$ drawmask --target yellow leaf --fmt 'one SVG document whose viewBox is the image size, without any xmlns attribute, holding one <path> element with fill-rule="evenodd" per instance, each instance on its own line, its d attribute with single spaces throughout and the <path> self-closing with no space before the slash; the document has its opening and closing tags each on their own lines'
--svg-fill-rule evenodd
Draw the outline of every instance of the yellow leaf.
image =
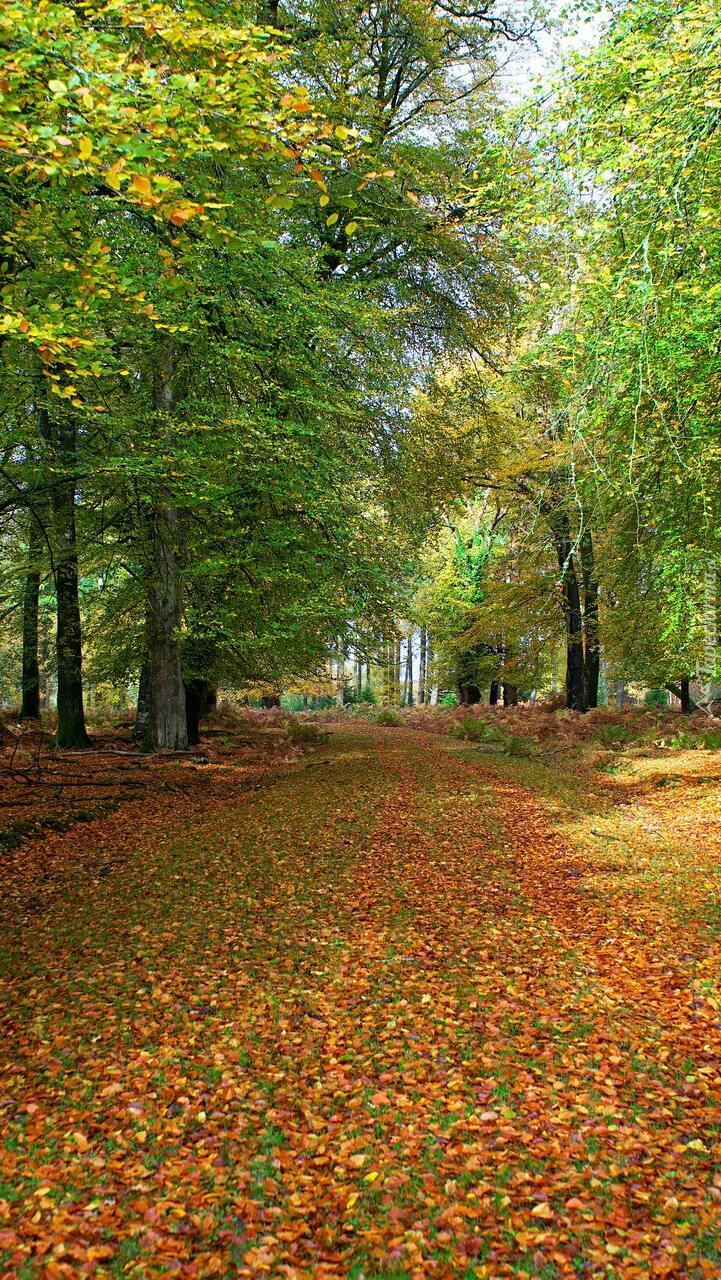
<svg viewBox="0 0 721 1280">
<path fill-rule="evenodd" d="M 90 157 L 93 151 L 93 142 L 89 137 L 85 136 L 80 139 L 78 150 L 80 157 L 83 161 L 87 161 Z"/>
<path fill-rule="evenodd" d="M 121 170 L 124 165 L 124 160 L 120 159 L 113 164 L 110 169 L 106 172 L 105 179 L 108 185 L 114 190 L 118 191 L 120 188 L 120 179 L 119 175 Z"/>
<path fill-rule="evenodd" d="M 351 237 L 357 229 L 359 224 L 354 221 L 350 221 L 346 226 L 345 230 L 347 235 Z"/>
<path fill-rule="evenodd" d="M 553 1210 L 547 1202 L 543 1202 L 536 1205 L 531 1211 L 532 1216 L 545 1220 L 551 1220 L 555 1217 Z"/>
<path fill-rule="evenodd" d="M 151 194 L 152 188 L 151 183 L 147 177 L 143 175 L 136 174 L 133 178 L 131 185 L 134 191 L 141 195 L 146 196 Z"/>
</svg>

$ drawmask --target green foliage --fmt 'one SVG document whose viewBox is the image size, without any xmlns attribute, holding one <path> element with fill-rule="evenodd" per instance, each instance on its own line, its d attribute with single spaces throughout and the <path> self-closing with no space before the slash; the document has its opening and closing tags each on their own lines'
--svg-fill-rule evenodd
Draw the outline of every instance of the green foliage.
<svg viewBox="0 0 721 1280">
<path fill-rule="evenodd" d="M 380 709 L 375 718 L 377 724 L 383 726 L 394 727 L 400 725 L 400 718 L 398 714 L 389 709 Z"/>
<path fill-rule="evenodd" d="M 6 5 L 0 27 L 8 47 L 0 112 L 3 261 L 3 380 L 4 506 L 11 541 L 29 504 L 47 531 L 47 496 L 62 479 L 74 486 L 81 580 L 103 586 L 83 597 L 86 662 L 96 681 L 134 682 L 147 644 L 147 618 L 159 561 L 173 560 L 178 617 L 168 626 L 179 643 L 184 676 L 237 687 L 290 682 L 320 673 L 340 637 L 391 632 L 396 601 L 418 537 L 432 517 L 428 491 L 406 481 L 423 470 L 430 448 L 410 436 L 408 405 L 436 361 L 475 348 L 507 321 L 515 301 L 508 271 L 479 218 L 460 226 L 455 201 L 466 177 L 466 140 L 472 120 L 498 118 L 488 86 L 494 40 L 505 24 L 395 1 L 376 16 L 358 14 L 357 6 L 314 1 L 301 12 L 279 10 L 268 29 L 214 1 L 190 12 L 128 0 L 98 0 L 90 21 L 72 5 Z M 73 457 L 54 459 L 40 437 L 41 415 L 73 437 Z M 395 62 L 391 78 L 379 59 L 379 22 Z M 478 80 L 473 93 L 458 93 L 459 69 Z M 437 481 L 448 491 L 451 467 L 433 461 Z M 488 153 L 489 178 L 499 157 Z"/>
<path fill-rule="evenodd" d="M 527 738 L 520 735 L 509 735 L 503 739 L 503 748 L 506 753 L 513 757 L 528 758 L 538 754 L 538 747 Z"/>
<path fill-rule="evenodd" d="M 611 747 L 626 742 L 631 738 L 632 734 L 629 729 L 622 725 L 610 723 L 611 724 L 601 724 L 595 727 L 593 731 L 593 738 L 602 745 Z"/>
<path fill-rule="evenodd" d="M 715 750 L 721 750 L 721 730 L 697 728 L 693 730 L 679 729 L 667 744 L 673 750 L 683 751 L 696 749 Z"/>
<path fill-rule="evenodd" d="M 468 716 L 453 723 L 449 731 L 451 735 L 465 741 L 482 742 L 489 741 L 498 742 L 502 736 L 497 728 L 481 718 Z"/>
<path fill-rule="evenodd" d="M 646 692 L 644 696 L 644 705 L 648 707 L 668 707 L 669 703 L 669 695 L 667 690 L 663 689 L 651 689 Z"/>
</svg>

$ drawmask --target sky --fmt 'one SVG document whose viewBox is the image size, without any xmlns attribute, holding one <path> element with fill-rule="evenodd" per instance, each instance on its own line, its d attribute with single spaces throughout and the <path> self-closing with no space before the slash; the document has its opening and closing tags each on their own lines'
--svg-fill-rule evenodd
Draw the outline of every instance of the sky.
<svg viewBox="0 0 721 1280">
<path fill-rule="evenodd" d="M 555 78 L 570 53 L 590 48 L 599 38 L 608 16 L 608 10 L 602 9 L 597 13 L 584 15 L 585 5 L 571 6 L 551 3 L 549 7 L 554 25 L 551 29 L 540 32 L 533 42 L 527 42 L 514 50 L 503 72 L 502 81 L 505 95 L 512 101 L 517 101 L 528 95 L 536 85 L 547 85 Z"/>
</svg>

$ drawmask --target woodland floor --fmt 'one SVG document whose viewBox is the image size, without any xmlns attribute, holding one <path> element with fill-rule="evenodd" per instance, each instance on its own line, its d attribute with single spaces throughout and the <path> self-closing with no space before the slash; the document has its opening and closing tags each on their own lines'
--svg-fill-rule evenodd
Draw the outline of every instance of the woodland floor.
<svg viewBox="0 0 721 1280">
<path fill-rule="evenodd" d="M 366 1277 L 707 1277 L 721 1274 L 721 752 L 635 760 L 615 773 L 568 769 L 562 760 L 490 760 L 475 748 L 414 730 L 350 724 L 300 757 L 166 767 L 166 783 L 64 831 L 52 829 L 3 853 L 5 913 L 0 956 L 4 1021 L 0 1068 L 0 1274 L 9 1277 Z"/>
</svg>

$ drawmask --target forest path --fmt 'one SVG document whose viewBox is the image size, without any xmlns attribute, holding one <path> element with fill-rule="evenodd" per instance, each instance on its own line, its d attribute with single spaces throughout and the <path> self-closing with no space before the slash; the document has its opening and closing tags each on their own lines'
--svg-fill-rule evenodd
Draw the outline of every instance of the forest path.
<svg viewBox="0 0 721 1280">
<path fill-rule="evenodd" d="M 1 1072 L 0 1275 L 24 1277 L 126 1276 L 441 1277 L 703 1276 L 719 1274 L 720 1022 L 710 959 L 719 957 L 714 935 L 695 918 L 685 925 L 646 872 L 646 892 L 629 891 L 620 863 L 593 866 L 554 817 L 541 794 L 512 777 L 431 736 L 360 726 L 334 732 L 330 746 L 275 774 L 272 783 L 227 803 L 145 824 L 117 839 L 100 822 L 87 825 L 82 839 L 97 847 L 57 893 L 8 924 L 3 983 L 4 1029 Z"/>
</svg>

